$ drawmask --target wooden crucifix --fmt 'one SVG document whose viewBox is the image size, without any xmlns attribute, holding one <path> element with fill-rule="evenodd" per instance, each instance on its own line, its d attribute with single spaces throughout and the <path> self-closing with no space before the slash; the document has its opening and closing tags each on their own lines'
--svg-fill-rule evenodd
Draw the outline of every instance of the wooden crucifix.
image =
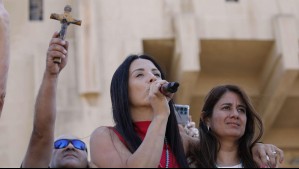
<svg viewBox="0 0 299 169">
<path fill-rule="evenodd" d="M 61 24 L 61 29 L 59 33 L 59 38 L 63 40 L 65 39 L 66 31 L 67 31 L 67 27 L 71 24 L 73 24 L 81 26 L 81 20 L 74 19 L 71 15 L 70 12 L 71 14 L 72 9 L 70 5 L 66 5 L 64 9 L 64 14 L 60 14 L 52 13 L 50 17 L 52 19 L 59 20 L 62 25 Z M 60 64 L 61 63 L 61 59 L 59 58 L 54 58 L 54 63 Z"/>
</svg>

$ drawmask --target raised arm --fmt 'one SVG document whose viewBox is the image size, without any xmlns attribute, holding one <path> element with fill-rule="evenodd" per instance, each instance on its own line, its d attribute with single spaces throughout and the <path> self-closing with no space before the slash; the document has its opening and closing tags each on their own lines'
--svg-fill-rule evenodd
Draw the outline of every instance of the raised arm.
<svg viewBox="0 0 299 169">
<path fill-rule="evenodd" d="M 8 13 L 4 7 L 3 2 L 4 1 L 0 0 L 0 115 L 1 117 L 2 110 L 6 93 L 6 90 L 7 76 L 9 65 L 9 18 Z"/>
<path fill-rule="evenodd" d="M 27 168 L 33 168 L 37 167 L 41 168 L 48 167 L 50 163 L 52 155 L 54 138 L 54 133 L 56 114 L 56 98 L 58 77 L 60 72 L 65 66 L 67 62 L 67 57 L 68 43 L 57 38 L 60 34 L 55 33 L 50 43 L 47 55 L 46 68 L 43 79 L 37 98 L 35 106 L 35 112 L 33 129 L 30 142 L 28 148 L 22 167 Z M 62 59 L 61 64 L 54 64 L 53 59 L 58 57 Z"/>
</svg>

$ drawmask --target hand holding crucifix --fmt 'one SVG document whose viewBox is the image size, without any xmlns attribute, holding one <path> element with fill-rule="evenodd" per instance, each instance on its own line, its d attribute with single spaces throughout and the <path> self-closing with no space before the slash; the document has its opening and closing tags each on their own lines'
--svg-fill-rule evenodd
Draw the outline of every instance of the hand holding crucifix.
<svg viewBox="0 0 299 169">
<path fill-rule="evenodd" d="M 71 6 L 67 5 L 64 9 L 64 14 L 57 14 L 55 13 L 51 14 L 50 18 L 53 19 L 58 20 L 60 21 L 62 25 L 61 26 L 61 30 L 59 34 L 60 35 L 59 38 L 63 40 L 65 39 L 66 31 L 67 31 L 67 27 L 71 24 L 73 24 L 81 26 L 81 20 L 74 19 L 70 14 L 72 10 Z M 59 58 L 55 58 L 54 61 L 54 63 L 60 64 L 61 63 L 61 59 Z"/>
</svg>

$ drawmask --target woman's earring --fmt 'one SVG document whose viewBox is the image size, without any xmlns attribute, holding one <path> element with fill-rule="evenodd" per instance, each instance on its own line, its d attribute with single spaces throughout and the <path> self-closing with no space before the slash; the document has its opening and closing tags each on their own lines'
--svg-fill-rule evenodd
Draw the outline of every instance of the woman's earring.
<svg viewBox="0 0 299 169">
<path fill-rule="evenodd" d="M 209 132 L 210 131 L 210 127 L 208 126 L 207 125 L 208 131 Z"/>
</svg>

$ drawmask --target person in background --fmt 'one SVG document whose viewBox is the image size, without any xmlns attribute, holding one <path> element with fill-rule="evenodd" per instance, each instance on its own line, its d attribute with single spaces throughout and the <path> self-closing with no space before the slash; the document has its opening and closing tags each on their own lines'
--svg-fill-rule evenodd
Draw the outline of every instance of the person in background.
<svg viewBox="0 0 299 169">
<path fill-rule="evenodd" d="M 223 86 L 218 86 L 211 90 L 211 91 L 206 98 L 202 111 L 199 127 L 199 139 L 200 140 L 189 146 L 188 156 L 193 167 L 200 168 L 256 168 L 275 167 L 276 160 L 279 156 L 282 163 L 283 159 L 283 151 L 273 145 L 269 145 L 269 147 L 264 158 L 268 156 L 268 159 L 264 160 L 264 164 L 256 163 L 260 160 L 254 160 L 255 153 L 251 151 L 253 146 L 259 141 L 263 134 L 263 124 L 261 119 L 252 105 L 250 100 L 244 91 L 237 86 L 231 85 L 225 85 Z"/>
<path fill-rule="evenodd" d="M 53 36 L 48 49 L 46 63 L 46 67 L 42 83 L 36 100 L 34 122 L 33 129 L 30 142 L 24 159 L 22 164 L 22 168 L 88 168 L 89 166 L 87 148 L 83 141 L 71 135 L 65 135 L 58 138 L 54 141 L 54 136 L 56 116 L 56 99 L 58 78 L 60 73 L 67 64 L 69 42 L 59 39 L 59 33 L 55 32 Z M 61 64 L 54 63 L 54 58 L 61 58 Z"/>
</svg>

